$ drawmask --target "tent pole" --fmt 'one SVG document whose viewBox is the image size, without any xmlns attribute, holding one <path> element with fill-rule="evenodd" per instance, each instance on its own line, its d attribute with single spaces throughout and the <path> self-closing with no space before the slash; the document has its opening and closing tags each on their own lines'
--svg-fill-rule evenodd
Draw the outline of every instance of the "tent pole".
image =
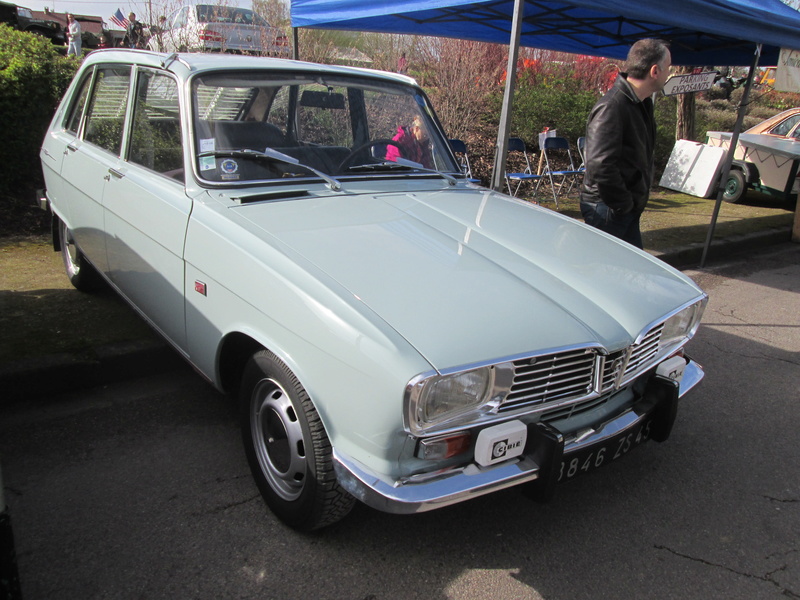
<svg viewBox="0 0 800 600">
<path fill-rule="evenodd" d="M 727 154 L 721 172 L 720 183 L 718 187 L 716 202 L 701 259 L 700 268 L 704 268 L 708 252 L 712 241 L 726 186 L 728 175 L 730 171 L 748 103 L 749 96 L 762 48 L 762 44 L 758 44 L 755 51 L 745 85 L 744 92 L 738 108 L 737 120 L 733 130 Z"/>
<path fill-rule="evenodd" d="M 491 188 L 496 191 L 502 190 L 506 166 L 508 138 L 510 127 L 510 119 L 513 101 L 517 62 L 519 50 L 524 0 L 515 0 L 511 34 L 511 38 L 509 42 L 509 53 L 506 74 L 506 81 L 497 141 L 495 152 L 491 184 Z"/>
<path fill-rule="evenodd" d="M 299 28 L 293 26 L 292 31 L 293 40 L 292 53 L 292 58 L 295 60 L 299 60 Z"/>
</svg>

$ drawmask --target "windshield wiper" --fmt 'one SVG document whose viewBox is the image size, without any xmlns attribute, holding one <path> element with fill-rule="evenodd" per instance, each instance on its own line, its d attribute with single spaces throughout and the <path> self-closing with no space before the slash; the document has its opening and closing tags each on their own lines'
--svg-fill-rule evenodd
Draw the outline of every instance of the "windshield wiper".
<svg viewBox="0 0 800 600">
<path fill-rule="evenodd" d="M 219 157 L 239 157 L 264 158 L 281 162 L 301 167 L 313 173 L 324 180 L 332 191 L 342 191 L 342 184 L 334 178 L 308 165 L 302 163 L 297 159 L 291 156 L 277 151 L 271 148 L 267 148 L 263 151 L 250 149 L 228 150 L 205 151 L 198 154 L 197 157 L 206 157 L 210 156 Z"/>
<path fill-rule="evenodd" d="M 448 174 L 437 170 L 428 168 L 419 163 L 400 158 L 395 161 L 386 161 L 374 163 L 369 163 L 348 167 L 347 171 L 367 171 L 390 170 L 414 170 L 438 175 L 446 179 L 451 186 L 455 186 L 457 182 L 455 178 Z"/>
</svg>

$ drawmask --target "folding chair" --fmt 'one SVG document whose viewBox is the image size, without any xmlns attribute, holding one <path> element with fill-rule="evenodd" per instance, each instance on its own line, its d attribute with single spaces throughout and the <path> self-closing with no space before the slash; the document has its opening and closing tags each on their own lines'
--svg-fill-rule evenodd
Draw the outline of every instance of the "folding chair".
<svg viewBox="0 0 800 600">
<path fill-rule="evenodd" d="M 548 178 L 556 207 L 559 208 L 558 198 L 562 195 L 567 196 L 583 172 L 575 167 L 568 140 L 562 137 L 549 137 L 544 139 L 542 150 L 545 162 L 544 170 L 542 176 Z M 559 164 L 567 163 L 569 168 L 557 169 L 550 163 L 554 160 L 560 160 Z M 558 188 L 554 178 L 560 178 Z M 568 184 L 565 192 L 563 188 Z"/>
<path fill-rule="evenodd" d="M 577 139 L 577 148 L 579 156 L 581 161 L 578 170 L 582 172 L 585 171 L 585 144 L 586 138 L 582 136 Z"/>
<path fill-rule="evenodd" d="M 459 164 L 464 174 L 471 183 L 480 183 L 480 179 L 473 178 L 466 145 L 461 139 L 449 139 L 448 141 L 452 150 L 459 162 Z"/>
<path fill-rule="evenodd" d="M 513 152 L 521 153 L 524 159 L 525 166 L 521 172 L 510 172 L 506 171 L 505 176 L 506 182 L 510 195 L 516 196 L 522 184 L 527 181 L 531 182 L 536 181 L 536 186 L 534 190 L 534 197 L 538 190 L 539 184 L 541 181 L 542 175 L 534 173 L 531 166 L 531 162 L 522 139 L 515 137 L 508 138 L 508 145 L 507 149 L 509 159 Z M 512 191 L 511 181 L 517 183 L 516 188 Z"/>
</svg>

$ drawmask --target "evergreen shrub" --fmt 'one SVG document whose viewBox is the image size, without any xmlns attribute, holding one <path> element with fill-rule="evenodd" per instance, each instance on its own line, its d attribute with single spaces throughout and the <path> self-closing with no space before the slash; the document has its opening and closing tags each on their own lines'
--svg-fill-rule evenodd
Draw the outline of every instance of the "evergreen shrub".
<svg viewBox="0 0 800 600">
<path fill-rule="evenodd" d="M 39 158 L 39 148 L 57 105 L 78 67 L 78 60 L 59 55 L 50 40 L 33 34 L 18 31 L 4 24 L 0 24 L 0 126 L 4 134 L 4 142 L 0 146 L 0 162 L 3 166 L 3 176 L 0 180 L 0 193 L 5 198 L 11 194 L 18 198 L 20 190 L 33 189 L 42 182 Z"/>
</svg>

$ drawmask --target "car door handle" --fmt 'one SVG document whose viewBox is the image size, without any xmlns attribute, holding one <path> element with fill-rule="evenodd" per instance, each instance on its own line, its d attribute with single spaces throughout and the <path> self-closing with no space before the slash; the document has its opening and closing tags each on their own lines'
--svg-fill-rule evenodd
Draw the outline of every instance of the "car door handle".
<svg viewBox="0 0 800 600">
<path fill-rule="evenodd" d="M 78 151 L 77 150 L 77 146 L 76 146 L 72 144 L 67 144 L 66 149 L 72 152 Z M 66 154 L 67 154 L 66 150 L 65 153 Z"/>
<path fill-rule="evenodd" d="M 109 173 L 111 177 L 112 176 L 117 179 L 120 179 L 124 177 L 123 173 L 115 169 L 109 167 L 108 172 Z"/>
</svg>

